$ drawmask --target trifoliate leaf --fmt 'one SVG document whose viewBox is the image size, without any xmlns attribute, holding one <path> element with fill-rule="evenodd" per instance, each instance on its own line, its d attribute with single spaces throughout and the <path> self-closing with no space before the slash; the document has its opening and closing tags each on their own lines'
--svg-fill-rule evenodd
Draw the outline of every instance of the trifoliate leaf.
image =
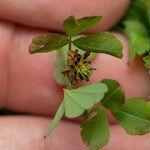
<svg viewBox="0 0 150 150">
<path fill-rule="evenodd" d="M 65 67 L 66 67 L 66 63 L 68 54 L 68 45 L 65 46 L 58 51 L 57 51 L 55 63 L 55 78 L 56 82 L 60 85 L 64 85 L 64 86 L 68 84 L 69 81 L 68 81 L 67 77 L 62 74 L 61 72 L 64 71 Z M 95 53 L 90 53 L 90 57 L 89 55 L 88 58 L 85 60 L 89 61 L 92 61 L 96 55 Z M 80 35 L 72 37 L 72 40 L 74 40 L 80 37 L 82 37 L 85 35 Z M 84 52 L 85 54 L 85 52 L 79 49 L 78 48 L 78 53 L 82 55 Z M 72 45 L 72 49 L 76 50 L 77 48 L 76 46 Z"/>
<path fill-rule="evenodd" d="M 122 105 L 123 107 L 123 105 L 125 101 L 125 94 L 124 90 L 117 81 L 113 80 L 105 79 L 106 80 L 102 80 L 101 82 L 107 85 L 108 89 L 108 90 L 101 102 L 102 102 L 103 106 L 104 106 L 109 109 L 118 108 L 120 108 Z"/>
<path fill-rule="evenodd" d="M 65 89 L 64 92 L 64 101 L 65 113 L 66 117 L 70 118 L 74 118 L 79 116 L 84 113 L 84 111 L 89 109 L 93 107 L 96 104 L 103 98 L 105 93 L 107 92 L 107 86 L 105 84 L 101 83 L 96 83 L 92 84 L 75 89 Z"/>
<path fill-rule="evenodd" d="M 129 40 L 129 49 L 130 47 L 129 56 L 129 60 L 132 61 L 133 61 L 136 56 L 136 55 L 140 56 L 144 54 L 149 51 L 150 51 L 150 39 L 148 35 L 148 31 L 146 27 L 142 23 L 138 21 L 133 20 L 131 21 L 125 21 L 124 23 L 125 27 L 124 31 Z"/>
<path fill-rule="evenodd" d="M 65 32 L 66 32 L 68 36 L 74 36 L 80 34 L 80 33 L 85 31 L 95 25 L 100 21 L 102 17 L 100 16 L 96 16 L 86 17 L 76 20 L 75 20 L 74 16 L 71 16 L 69 17 L 65 20 L 63 25 L 64 25 Z"/>
<path fill-rule="evenodd" d="M 81 136 L 83 141 L 90 149 L 91 150 L 98 150 L 106 144 L 108 143 L 109 139 L 109 124 L 105 113 L 103 109 L 103 107 L 99 107 L 101 108 L 98 108 L 96 112 L 97 114 L 91 119 L 87 120 L 81 124 Z"/>
<path fill-rule="evenodd" d="M 29 51 L 31 54 L 36 53 L 43 52 L 47 52 L 60 49 L 61 48 L 69 43 L 69 39 L 68 39 L 65 37 L 58 34 L 46 33 L 48 34 L 44 34 L 34 37 L 36 38 L 33 38 L 32 42 L 29 46 Z"/>
<path fill-rule="evenodd" d="M 91 52 L 98 53 L 104 53 L 109 54 L 113 56 L 115 56 L 119 58 L 121 58 L 123 56 L 122 49 L 122 45 L 120 41 L 115 37 L 109 33 L 107 32 L 99 32 L 97 33 L 83 37 L 77 39 L 73 41 L 73 43 L 74 45 L 82 50 L 87 51 L 87 50 Z"/>
<path fill-rule="evenodd" d="M 149 55 L 145 57 L 144 58 L 145 66 L 149 71 L 150 69 L 150 56 Z"/>
<path fill-rule="evenodd" d="M 150 131 L 150 104 L 145 102 L 141 99 L 137 98 L 132 98 L 128 100 L 127 100 L 122 108 L 118 109 L 112 109 L 111 111 L 116 119 L 118 120 L 121 125 L 128 134 L 135 135 L 142 135 Z"/>
<path fill-rule="evenodd" d="M 64 102 L 62 102 L 58 109 L 56 114 L 55 115 L 55 116 L 50 125 L 46 133 L 45 134 L 44 138 L 45 136 L 45 138 L 51 134 L 57 125 L 58 123 L 61 119 L 62 118 L 65 111 L 64 106 Z"/>
</svg>

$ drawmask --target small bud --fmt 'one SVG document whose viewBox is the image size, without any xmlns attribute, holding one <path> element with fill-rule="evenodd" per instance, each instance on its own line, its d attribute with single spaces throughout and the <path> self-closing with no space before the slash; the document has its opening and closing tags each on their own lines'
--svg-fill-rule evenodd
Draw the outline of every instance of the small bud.
<svg viewBox="0 0 150 150">
<path fill-rule="evenodd" d="M 81 65 L 80 67 L 78 67 L 77 71 L 77 75 L 79 80 L 84 80 L 89 81 L 89 79 L 92 73 L 92 69 L 93 70 L 90 65 L 86 64 Z"/>
</svg>

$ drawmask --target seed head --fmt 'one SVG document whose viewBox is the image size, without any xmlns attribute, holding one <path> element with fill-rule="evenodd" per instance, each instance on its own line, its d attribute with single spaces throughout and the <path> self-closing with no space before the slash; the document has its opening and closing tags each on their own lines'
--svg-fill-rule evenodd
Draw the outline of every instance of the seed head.
<svg viewBox="0 0 150 150">
<path fill-rule="evenodd" d="M 86 52 L 82 55 L 78 53 L 78 50 L 72 51 L 73 50 L 69 50 L 68 56 L 67 65 L 66 69 L 61 73 L 65 75 L 66 75 L 72 84 L 74 84 L 78 81 L 89 81 L 90 77 L 92 73 L 95 69 L 90 66 L 90 64 L 91 62 L 86 60 L 87 58 L 90 54 L 90 52 Z"/>
</svg>

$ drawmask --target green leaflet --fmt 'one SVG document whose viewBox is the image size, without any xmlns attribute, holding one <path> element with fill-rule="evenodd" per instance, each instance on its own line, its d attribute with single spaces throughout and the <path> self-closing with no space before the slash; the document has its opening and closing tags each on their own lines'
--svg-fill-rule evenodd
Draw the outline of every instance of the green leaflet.
<svg viewBox="0 0 150 150">
<path fill-rule="evenodd" d="M 150 56 L 149 55 L 145 57 L 144 56 L 145 66 L 148 70 L 149 68 L 150 70 Z"/>
<path fill-rule="evenodd" d="M 99 32 L 97 33 L 83 37 L 77 39 L 73 41 L 73 44 L 77 47 L 85 51 L 87 51 L 87 50 L 91 52 L 98 53 L 104 53 L 120 58 L 123 56 L 122 49 L 123 48 L 121 42 L 115 37 L 109 33 L 107 32 Z"/>
<path fill-rule="evenodd" d="M 69 43 L 69 42 L 68 38 L 65 37 L 58 34 L 57 34 L 48 33 L 44 34 L 37 36 L 34 38 L 33 38 L 32 42 L 29 46 L 29 50 L 30 54 L 42 52 L 47 52 L 60 49 L 61 48 Z"/>
<path fill-rule="evenodd" d="M 96 111 L 97 114 L 92 118 L 88 120 L 87 120 L 81 124 L 81 136 L 83 141 L 90 149 L 91 150 L 98 150 L 106 144 L 108 143 L 109 139 L 109 124 L 105 113 L 103 109 L 103 107 L 99 107 Z"/>
<path fill-rule="evenodd" d="M 58 51 L 56 53 L 55 68 L 55 78 L 56 82 L 60 85 L 66 86 L 67 85 L 69 81 L 68 81 L 67 77 L 66 77 L 61 73 L 64 69 L 66 67 L 66 63 L 68 54 L 68 45 L 65 46 Z M 96 55 L 95 53 L 91 53 L 89 57 L 88 56 L 87 61 L 92 61 Z M 77 46 L 72 45 L 72 49 L 76 50 L 77 48 L 80 54 L 86 53 L 85 52 L 81 50 L 76 47 Z M 74 40 L 80 37 L 82 37 L 85 35 L 80 35 L 72 37 L 72 40 Z"/>
<path fill-rule="evenodd" d="M 85 31 L 95 25 L 100 21 L 102 17 L 100 16 L 96 16 L 86 17 L 76 20 L 75 20 L 74 16 L 71 16 L 69 17 L 65 20 L 63 25 L 66 33 L 67 33 L 67 35 L 71 37 L 72 36 L 74 36 L 80 34 L 80 33 Z"/>
<path fill-rule="evenodd" d="M 74 118 L 79 116 L 84 113 L 84 111 L 91 108 L 103 98 L 105 93 L 107 92 L 107 86 L 105 84 L 101 83 L 96 83 L 92 84 L 75 89 L 69 89 L 71 90 L 65 89 L 64 92 L 64 101 L 65 113 L 66 117 L 70 118 Z"/>
<path fill-rule="evenodd" d="M 135 135 L 142 135 L 150 131 L 150 104 L 145 102 L 141 99 L 137 98 L 132 98 L 128 100 L 127 100 L 122 108 L 118 109 L 112 109 L 111 111 L 116 119 L 118 120 L 121 125 L 128 134 Z"/>
<path fill-rule="evenodd" d="M 148 35 L 148 31 L 145 26 L 141 22 L 133 20 L 134 21 L 125 21 L 124 23 L 125 27 L 124 32 L 128 38 L 129 40 L 130 51 L 129 52 L 129 60 L 132 61 L 133 61 L 136 56 L 137 55 L 141 56 L 142 55 L 149 51 L 150 49 L 150 39 Z"/>
<path fill-rule="evenodd" d="M 54 118 L 51 123 L 46 133 L 45 134 L 44 138 L 45 136 L 45 138 L 51 134 L 57 125 L 58 123 L 61 119 L 62 118 L 65 111 L 64 106 L 64 102 L 62 102 L 58 109 L 57 113 L 56 113 Z"/>
<path fill-rule="evenodd" d="M 150 69 L 150 56 L 149 55 L 145 57 L 144 58 L 145 66 L 149 71 Z"/>
<path fill-rule="evenodd" d="M 102 80 L 101 82 L 107 85 L 108 89 L 108 90 L 101 102 L 102 102 L 103 106 L 104 106 L 109 109 L 118 108 L 119 108 L 124 105 L 125 101 L 125 94 L 124 90 L 117 81 L 108 79 L 104 79 L 106 80 Z"/>
</svg>

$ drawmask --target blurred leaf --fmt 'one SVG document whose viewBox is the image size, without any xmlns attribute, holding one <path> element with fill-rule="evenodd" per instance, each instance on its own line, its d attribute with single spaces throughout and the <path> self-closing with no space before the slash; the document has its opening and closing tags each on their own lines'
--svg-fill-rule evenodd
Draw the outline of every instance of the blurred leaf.
<svg viewBox="0 0 150 150">
<path fill-rule="evenodd" d="M 57 84 L 62 85 L 64 86 L 68 84 L 69 82 L 68 78 L 62 74 L 62 70 L 63 72 L 66 66 L 66 57 L 64 51 L 65 50 L 60 50 L 56 52 L 55 68 L 55 79 L 57 83 Z"/>
<path fill-rule="evenodd" d="M 64 25 L 65 32 L 69 35 L 67 36 L 74 36 L 80 34 L 82 32 L 83 32 L 97 24 L 101 19 L 103 17 L 99 16 L 96 16 L 86 17 L 76 20 L 75 20 L 74 16 L 71 16 L 69 17 L 65 20 L 63 25 Z"/>
<path fill-rule="evenodd" d="M 124 31 L 129 40 L 130 51 L 129 52 L 129 57 L 130 61 L 133 61 L 137 54 L 138 55 L 140 56 L 144 54 L 150 50 L 150 39 L 148 35 L 148 30 L 146 28 L 141 22 L 137 21 L 125 21 L 124 23 L 125 27 Z"/>
<path fill-rule="evenodd" d="M 62 102 L 58 109 L 56 114 L 55 115 L 55 116 L 50 125 L 46 133 L 45 134 L 44 138 L 45 136 L 45 138 L 51 134 L 57 125 L 58 123 L 61 119 L 62 118 L 65 111 L 64 108 L 64 102 Z"/>
<path fill-rule="evenodd" d="M 129 21 L 129 20 L 132 21 L 138 21 L 144 24 L 145 25 L 149 24 L 148 23 L 146 14 L 146 10 L 145 5 L 147 8 L 146 0 L 132 0 L 128 9 L 125 16 L 124 17 L 123 21 L 126 21 L 124 20 Z"/>
<path fill-rule="evenodd" d="M 81 136 L 83 141 L 90 149 L 91 150 L 98 150 L 106 144 L 108 143 L 109 139 L 109 124 L 105 113 L 103 109 L 103 107 L 99 107 L 96 112 L 97 114 L 91 119 L 87 120 L 81 124 Z"/>
<path fill-rule="evenodd" d="M 150 4 L 150 0 L 132 0 L 128 9 L 124 17 L 118 25 L 121 29 L 120 31 L 124 33 L 127 37 L 129 41 L 129 59 L 131 63 L 137 55 L 140 56 L 147 53 L 149 50 L 150 52 L 150 29 L 149 31 L 150 23 Z"/>
<path fill-rule="evenodd" d="M 103 106 L 104 106 L 109 109 L 118 108 L 119 108 L 124 105 L 125 101 L 125 94 L 124 90 L 117 81 L 113 80 L 105 79 L 106 80 L 102 80 L 101 82 L 107 85 L 108 89 L 108 90 L 101 102 L 102 102 Z"/>
<path fill-rule="evenodd" d="M 144 0 L 145 2 L 145 4 L 144 7 L 145 5 L 146 15 L 148 19 L 149 26 L 150 28 L 150 0 Z"/>
<path fill-rule="evenodd" d="M 135 135 L 142 135 L 149 132 L 150 130 L 150 104 L 145 102 L 141 99 L 137 98 L 131 98 L 125 102 L 124 106 L 119 109 L 112 109 L 111 111 L 116 119 L 118 120 L 121 125 L 128 134 Z"/>
<path fill-rule="evenodd" d="M 143 20 L 142 21 L 147 23 L 150 28 L 150 0 L 134 0 L 134 4 L 135 3 L 137 8 L 138 8 L 136 12 L 137 12 L 138 16 L 140 15 L 142 19 L 143 17 Z M 139 12 L 139 8 L 141 8 L 140 10 Z"/>
<path fill-rule="evenodd" d="M 104 96 L 104 95 L 107 91 L 107 86 L 105 84 L 101 83 L 95 83 L 93 84 L 92 84 L 75 89 L 65 89 L 64 92 L 64 99 L 65 113 L 66 117 L 70 118 L 74 118 L 79 116 L 84 113 L 84 111 L 91 108 L 101 100 Z"/>
<path fill-rule="evenodd" d="M 61 48 L 69 43 L 69 40 L 65 37 L 58 34 L 46 33 L 48 34 L 44 34 L 34 37 L 36 38 L 33 38 L 32 42 L 29 46 L 29 51 L 31 54 L 36 53 L 43 52 L 47 52 L 60 49 Z"/>
<path fill-rule="evenodd" d="M 149 55 L 145 57 L 144 58 L 145 66 L 150 72 L 150 56 Z"/>
<path fill-rule="evenodd" d="M 74 45 L 82 50 L 87 51 L 87 50 L 91 52 L 98 53 L 104 53 L 109 54 L 113 56 L 115 56 L 119 58 L 121 58 L 123 56 L 122 49 L 122 45 L 120 41 L 115 37 L 109 33 L 107 32 L 99 32 L 97 33 L 83 37 L 77 39 L 73 41 L 73 43 Z"/>
</svg>

